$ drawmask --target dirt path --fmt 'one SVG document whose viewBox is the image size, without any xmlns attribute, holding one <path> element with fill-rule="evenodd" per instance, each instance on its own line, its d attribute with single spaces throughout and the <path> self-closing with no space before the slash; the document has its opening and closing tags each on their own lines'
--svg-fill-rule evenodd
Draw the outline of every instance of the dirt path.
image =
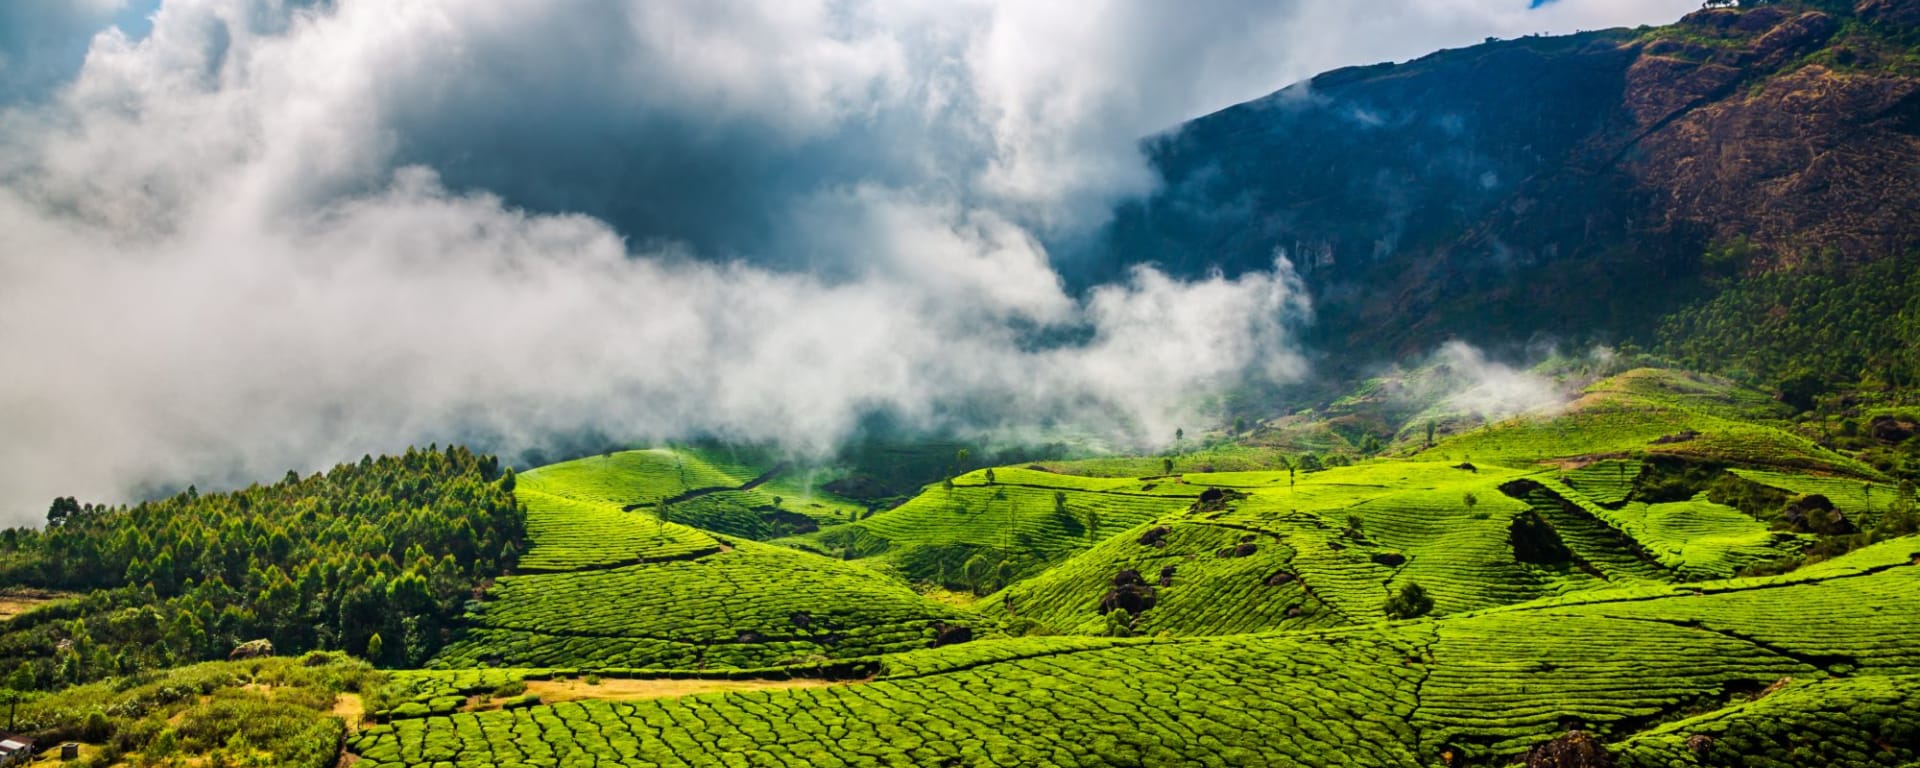
<svg viewBox="0 0 1920 768">
<path fill-rule="evenodd" d="M 597 684 L 589 684 L 579 678 L 562 681 L 527 681 L 527 693 L 538 694 L 544 704 L 578 700 L 628 700 L 677 697 L 696 694 L 824 687 L 840 683 L 813 679 L 769 680 L 627 679 L 603 679 Z"/>
<path fill-rule="evenodd" d="M 365 717 L 364 702 L 360 695 L 349 693 L 340 693 L 336 697 L 331 713 L 344 721 L 349 731 L 358 730 Z"/>
<path fill-rule="evenodd" d="M 0 622 L 9 619 L 45 604 L 76 596 L 66 593 L 21 588 L 0 591 Z"/>
</svg>

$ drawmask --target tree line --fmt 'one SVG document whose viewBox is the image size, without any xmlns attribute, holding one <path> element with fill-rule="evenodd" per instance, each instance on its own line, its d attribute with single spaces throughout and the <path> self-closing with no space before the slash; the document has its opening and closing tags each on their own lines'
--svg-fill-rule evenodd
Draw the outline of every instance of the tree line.
<svg viewBox="0 0 1920 768">
<path fill-rule="evenodd" d="M 192 488 L 174 497 L 127 506 L 94 505 L 63 497 L 51 504 L 46 527 L 0 530 L 0 583 L 83 592 L 82 597 L 45 606 L 16 618 L 0 638 L 0 670 L 27 666 L 39 687 L 58 686 L 226 656 L 240 643 L 265 638 L 281 654 L 338 648 L 385 664 L 418 665 L 451 639 L 458 618 L 480 587 L 514 563 L 525 543 L 525 510 L 513 497 L 514 476 L 494 458 L 451 445 L 345 464 L 305 478 L 291 472 L 279 483 L 205 495 Z"/>
</svg>

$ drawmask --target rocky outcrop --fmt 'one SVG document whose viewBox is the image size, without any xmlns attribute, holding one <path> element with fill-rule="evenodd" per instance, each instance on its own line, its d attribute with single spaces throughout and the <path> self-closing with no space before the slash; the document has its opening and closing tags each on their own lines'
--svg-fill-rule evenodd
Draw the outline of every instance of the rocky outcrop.
<svg viewBox="0 0 1920 768">
<path fill-rule="evenodd" d="M 1695 12 L 1670 27 L 1491 42 L 1402 64 L 1345 69 L 1188 123 L 1146 146 L 1165 183 L 1155 195 L 1120 207 L 1105 237 L 1111 257 L 1080 277 L 1103 280 L 1142 260 L 1188 274 L 1266 269 L 1279 254 L 1293 262 L 1315 294 L 1315 341 L 1326 347 L 1363 347 L 1390 354 L 1420 352 L 1455 334 L 1578 337 L 1596 327 L 1631 336 L 1700 292 L 1706 280 L 1701 253 L 1740 237 L 1752 244 L 1733 274 L 1795 267 L 1810 258 L 1877 259 L 1920 246 L 1920 113 L 1920 4 L 1911 0 L 1862 0 L 1857 5 L 1783 3 Z"/>
</svg>

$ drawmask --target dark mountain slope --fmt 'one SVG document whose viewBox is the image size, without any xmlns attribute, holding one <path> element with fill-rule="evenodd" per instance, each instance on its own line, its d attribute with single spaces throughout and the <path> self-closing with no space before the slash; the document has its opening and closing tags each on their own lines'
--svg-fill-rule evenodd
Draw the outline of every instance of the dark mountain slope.
<svg viewBox="0 0 1920 768">
<path fill-rule="evenodd" d="M 1395 354 L 1414 352 L 1448 336 L 1516 340 L 1544 332 L 1564 339 L 1645 338 L 1660 316 L 1718 289 L 1723 277 L 1903 254 L 1920 238 L 1920 65 L 1920 2 L 1867 0 L 1860 3 L 1791 3 L 1696 12 L 1671 27 L 1499 41 L 1403 63 L 1341 70 L 1195 121 L 1150 142 L 1148 152 L 1166 184 L 1155 196 L 1122 206 L 1109 230 L 1108 260 L 1092 268 L 1098 274 L 1146 260 L 1183 273 L 1261 269 L 1282 252 L 1296 263 L 1316 293 L 1322 346 Z M 1715 247 L 1733 257 L 1702 260 Z"/>
</svg>

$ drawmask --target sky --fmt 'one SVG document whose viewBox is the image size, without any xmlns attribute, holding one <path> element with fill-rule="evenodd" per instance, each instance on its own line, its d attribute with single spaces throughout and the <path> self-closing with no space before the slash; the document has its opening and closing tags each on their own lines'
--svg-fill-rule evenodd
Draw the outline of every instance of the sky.
<svg viewBox="0 0 1920 768">
<path fill-rule="evenodd" d="M 1155 189 L 1139 139 L 1335 67 L 1409 58 L 1486 39 L 1671 21 L 1697 5 L 1690 0 L 1303 0 L 1156 2 L 710 0 L 10 0 L 0 4 L 0 355 L 0 524 L 32 524 L 56 495 L 117 503 L 163 487 L 240 485 L 430 441 L 464 440 L 515 456 L 585 432 L 637 443 L 705 435 L 826 453 L 875 411 L 915 426 L 991 432 L 1061 426 L 1123 448 L 1150 448 L 1207 422 L 1211 398 L 1242 382 L 1293 382 L 1311 374 L 1298 331 L 1313 318 L 1310 299 L 1282 253 L 1269 271 L 1183 281 L 1142 266 L 1114 284 L 1069 291 L 1045 244 L 1098 228 L 1117 202 Z"/>
</svg>

